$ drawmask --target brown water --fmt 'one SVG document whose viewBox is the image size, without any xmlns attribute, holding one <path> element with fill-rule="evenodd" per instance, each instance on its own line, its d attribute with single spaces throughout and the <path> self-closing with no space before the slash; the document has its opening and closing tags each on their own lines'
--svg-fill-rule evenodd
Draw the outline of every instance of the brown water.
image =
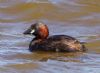
<svg viewBox="0 0 100 73">
<path fill-rule="evenodd" d="M 100 0 L 0 0 L 0 73 L 100 73 Z M 33 23 L 38 22 L 36 21 L 39 21 L 43 22 L 48 25 L 50 31 L 50 35 L 57 34 L 64 34 L 69 35 L 75 37 L 81 41 L 84 42 L 88 42 L 85 44 L 88 49 L 88 52 L 84 53 L 64 53 L 44 52 L 36 52 L 32 53 L 28 51 L 28 47 L 30 40 L 31 42 L 32 37 L 26 36 L 25 37 L 22 33 Z"/>
</svg>

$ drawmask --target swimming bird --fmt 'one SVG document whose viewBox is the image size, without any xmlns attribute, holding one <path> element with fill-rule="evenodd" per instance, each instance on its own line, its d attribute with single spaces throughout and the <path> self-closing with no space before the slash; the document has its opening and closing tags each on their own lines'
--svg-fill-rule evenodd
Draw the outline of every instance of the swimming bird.
<svg viewBox="0 0 100 73">
<path fill-rule="evenodd" d="M 39 23 L 32 24 L 23 34 L 26 35 L 31 35 L 35 36 L 32 40 L 29 45 L 29 49 L 31 52 L 36 51 L 48 51 L 63 52 L 81 52 L 86 51 L 85 45 L 79 41 L 75 38 L 67 35 L 55 35 L 49 36 L 49 30 L 46 24 L 42 23 L 39 22 Z"/>
</svg>

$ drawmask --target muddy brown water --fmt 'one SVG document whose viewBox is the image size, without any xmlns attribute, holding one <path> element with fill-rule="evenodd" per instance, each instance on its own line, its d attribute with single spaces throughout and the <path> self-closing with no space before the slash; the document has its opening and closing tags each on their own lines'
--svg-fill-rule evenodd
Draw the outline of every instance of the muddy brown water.
<svg viewBox="0 0 100 73">
<path fill-rule="evenodd" d="M 5 0 L 0 0 L 0 73 L 76 73 L 100 73 L 100 0 L 9 0 L 11 1 Z M 28 47 L 29 43 L 34 37 L 30 36 L 25 36 L 22 34 L 32 23 L 36 23 L 34 22 L 42 22 L 48 25 L 50 31 L 50 35 L 59 34 L 64 34 L 69 35 L 75 37 L 81 41 L 84 42 L 86 42 L 86 44 L 85 44 L 88 50 L 87 52 L 83 53 L 79 52 L 75 53 L 65 53 L 45 52 L 34 52 L 32 53 L 28 51 Z"/>
</svg>

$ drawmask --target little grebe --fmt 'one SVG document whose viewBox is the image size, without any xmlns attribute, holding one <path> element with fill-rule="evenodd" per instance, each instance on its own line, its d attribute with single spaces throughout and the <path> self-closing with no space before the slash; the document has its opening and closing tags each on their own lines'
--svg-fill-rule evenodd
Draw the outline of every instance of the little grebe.
<svg viewBox="0 0 100 73">
<path fill-rule="evenodd" d="M 74 52 L 81 51 L 79 52 L 86 51 L 86 49 L 83 43 L 79 42 L 78 40 L 73 37 L 66 35 L 57 35 L 49 36 L 48 38 L 49 32 L 48 28 L 45 24 L 41 23 L 34 23 L 36 24 L 32 24 L 30 28 L 24 32 L 25 35 L 28 34 L 34 35 L 36 37 L 30 42 L 29 49 L 31 52 L 34 51 L 51 51 L 66 52 Z"/>
</svg>

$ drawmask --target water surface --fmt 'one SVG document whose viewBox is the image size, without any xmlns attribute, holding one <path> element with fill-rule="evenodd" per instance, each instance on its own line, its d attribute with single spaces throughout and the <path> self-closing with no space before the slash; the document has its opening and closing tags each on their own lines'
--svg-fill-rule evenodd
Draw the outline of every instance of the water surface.
<svg viewBox="0 0 100 73">
<path fill-rule="evenodd" d="M 11 1 L 5 0 L 0 0 L 0 73 L 76 73 L 100 73 L 100 1 L 98 0 L 50 0 L 9 0 Z M 84 42 L 86 42 L 86 44 L 85 44 L 88 50 L 87 52 L 83 53 L 79 52 L 75 53 L 65 53 L 45 52 L 36 52 L 32 53 L 28 51 L 28 46 L 33 37 L 29 36 L 24 36 L 22 33 L 32 24 L 36 22 L 42 22 L 48 25 L 50 31 L 50 35 L 57 34 L 64 34 L 69 35 L 75 37 L 81 41 Z"/>
</svg>

